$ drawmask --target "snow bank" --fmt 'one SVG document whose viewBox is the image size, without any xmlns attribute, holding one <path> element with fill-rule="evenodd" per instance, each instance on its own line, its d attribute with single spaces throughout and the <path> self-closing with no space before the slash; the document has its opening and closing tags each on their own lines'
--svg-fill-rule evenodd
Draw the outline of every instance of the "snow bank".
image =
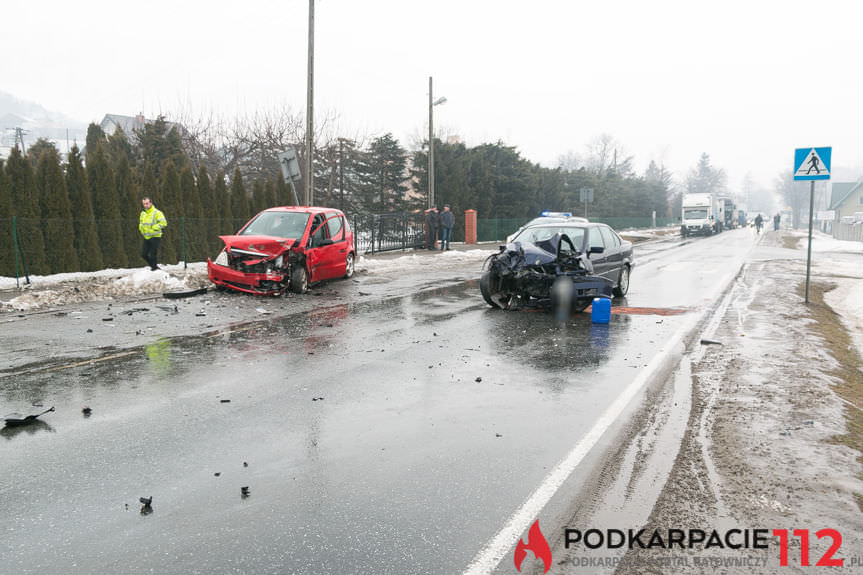
<svg viewBox="0 0 863 575">
<path fill-rule="evenodd" d="M 47 306 L 126 296 L 154 294 L 185 289 L 201 284 L 206 278 L 206 263 L 192 263 L 186 268 L 180 263 L 154 271 L 144 268 L 122 269 L 107 269 L 94 272 L 65 273 L 46 276 L 31 276 L 29 285 L 24 284 L 24 278 L 18 279 L 23 291 L 16 290 L 16 278 L 0 277 L 0 300 L 0 311 L 29 311 Z M 12 296 L 20 294 L 7 300 L 3 296 Z"/>
</svg>

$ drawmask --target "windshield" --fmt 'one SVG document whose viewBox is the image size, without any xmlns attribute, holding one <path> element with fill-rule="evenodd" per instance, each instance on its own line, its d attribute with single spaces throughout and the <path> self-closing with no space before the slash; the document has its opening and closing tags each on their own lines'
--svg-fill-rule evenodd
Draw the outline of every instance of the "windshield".
<svg viewBox="0 0 863 575">
<path fill-rule="evenodd" d="M 266 211 L 261 213 L 248 224 L 238 235 L 263 235 L 283 238 L 300 239 L 304 232 L 309 218 L 309 214 L 303 213 L 276 211 Z"/>
<path fill-rule="evenodd" d="M 707 208 L 686 208 L 684 211 L 684 219 L 707 219 Z"/>
<path fill-rule="evenodd" d="M 558 233 L 565 234 L 570 237 L 574 246 L 579 250 L 583 246 L 584 232 L 584 228 L 571 226 L 565 226 L 539 226 L 525 229 L 514 238 L 513 241 L 537 243 L 535 242 L 546 240 Z"/>
</svg>

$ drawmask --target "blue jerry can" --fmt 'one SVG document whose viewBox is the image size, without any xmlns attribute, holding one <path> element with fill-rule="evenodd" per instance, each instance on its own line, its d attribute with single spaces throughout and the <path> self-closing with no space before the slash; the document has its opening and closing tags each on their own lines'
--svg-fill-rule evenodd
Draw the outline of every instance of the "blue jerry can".
<svg viewBox="0 0 863 575">
<path fill-rule="evenodd" d="M 608 324 L 610 320 L 611 310 L 611 300 L 607 298 L 602 298 L 598 297 L 593 299 L 591 315 L 592 322 L 598 324 Z"/>
</svg>

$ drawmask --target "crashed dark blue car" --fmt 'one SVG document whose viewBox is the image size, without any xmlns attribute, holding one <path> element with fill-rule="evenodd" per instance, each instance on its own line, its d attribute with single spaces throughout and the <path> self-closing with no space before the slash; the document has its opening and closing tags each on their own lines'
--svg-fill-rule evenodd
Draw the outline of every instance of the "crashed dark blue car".
<svg viewBox="0 0 863 575">
<path fill-rule="evenodd" d="M 542 226 L 526 229 L 512 241 L 486 260 L 480 286 L 483 297 L 490 306 L 508 310 L 529 307 L 549 307 L 558 315 L 581 311 L 588 307 L 595 297 L 624 296 L 628 290 L 630 269 L 632 265 L 631 243 L 620 240 L 606 252 L 606 246 L 596 239 L 591 243 L 590 237 L 601 238 L 601 224 L 580 223 L 555 226 Z M 618 263 L 613 269 L 605 264 L 609 255 Z M 594 227 L 598 228 L 595 233 L 590 231 Z M 596 269 L 595 262 L 603 269 Z"/>
</svg>

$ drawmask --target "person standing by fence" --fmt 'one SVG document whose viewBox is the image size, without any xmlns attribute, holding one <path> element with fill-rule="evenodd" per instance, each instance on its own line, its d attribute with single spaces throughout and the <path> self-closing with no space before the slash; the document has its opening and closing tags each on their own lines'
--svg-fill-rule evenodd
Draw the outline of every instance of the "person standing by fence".
<svg viewBox="0 0 863 575">
<path fill-rule="evenodd" d="M 436 206 L 432 206 L 426 213 L 426 217 L 427 235 L 426 248 L 430 250 L 434 250 L 437 238 L 437 233 L 441 220 L 438 212 Z"/>
<path fill-rule="evenodd" d="M 450 250 L 450 242 L 452 230 L 454 223 L 454 215 L 450 210 L 450 206 L 445 203 L 443 211 L 440 215 L 441 223 L 441 251 Z"/>
<path fill-rule="evenodd" d="M 162 231 L 167 225 L 164 214 L 153 205 L 149 196 L 142 198 L 142 209 L 139 219 L 139 230 L 143 237 L 141 256 L 150 266 L 151 270 L 157 270 L 158 254 L 158 248 L 162 235 Z"/>
</svg>

